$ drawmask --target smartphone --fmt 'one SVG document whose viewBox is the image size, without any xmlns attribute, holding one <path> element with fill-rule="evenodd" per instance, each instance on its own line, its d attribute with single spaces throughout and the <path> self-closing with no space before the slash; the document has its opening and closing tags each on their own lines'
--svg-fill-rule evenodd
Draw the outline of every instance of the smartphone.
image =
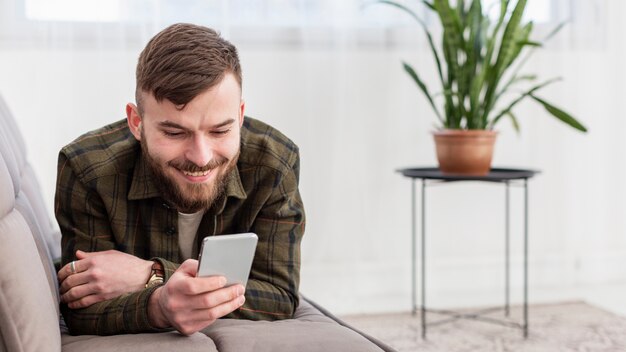
<svg viewBox="0 0 626 352">
<path fill-rule="evenodd" d="M 218 276 L 224 276 L 227 280 L 226 286 L 230 286 L 236 284 L 241 284 L 245 287 L 246 286 L 254 256 L 258 239 L 257 235 L 253 233 L 244 233 L 240 234 L 209 236 L 203 239 L 199 257 L 197 277 Z"/>
</svg>

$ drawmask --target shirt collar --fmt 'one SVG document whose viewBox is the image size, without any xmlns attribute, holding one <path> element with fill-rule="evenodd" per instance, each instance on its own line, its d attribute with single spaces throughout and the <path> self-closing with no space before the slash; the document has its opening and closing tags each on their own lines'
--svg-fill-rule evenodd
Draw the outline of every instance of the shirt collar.
<svg viewBox="0 0 626 352">
<path fill-rule="evenodd" d="M 154 178 L 148 166 L 147 161 L 141 151 L 139 151 L 139 156 L 136 160 L 130 189 L 127 196 L 128 200 L 138 200 L 162 196 L 155 184 Z M 217 199 L 212 209 L 218 210 L 217 213 L 221 213 L 225 207 L 227 198 L 232 197 L 240 199 L 246 199 L 247 195 L 242 184 L 237 164 L 227 177 L 226 188 L 223 196 Z"/>
</svg>

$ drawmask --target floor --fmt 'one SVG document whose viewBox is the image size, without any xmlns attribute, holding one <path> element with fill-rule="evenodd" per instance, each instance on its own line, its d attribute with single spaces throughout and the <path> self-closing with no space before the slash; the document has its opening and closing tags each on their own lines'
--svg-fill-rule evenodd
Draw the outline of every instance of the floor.
<svg viewBox="0 0 626 352">
<path fill-rule="evenodd" d="M 582 296 L 585 301 L 600 308 L 604 309 L 616 314 L 626 317 L 626 283 L 624 284 L 600 285 L 581 289 Z"/>
<path fill-rule="evenodd" d="M 522 339 L 517 329 L 507 329 L 497 325 L 468 323 L 464 320 L 456 321 L 449 325 L 444 325 L 431 329 L 427 340 L 422 340 L 419 320 L 407 312 L 347 316 L 341 317 L 351 325 L 385 342 L 400 351 L 441 351 L 468 352 L 472 351 L 491 352 L 548 352 L 557 351 L 578 352 L 601 351 L 605 352 L 626 351 L 626 326 L 623 319 L 615 323 L 616 315 L 626 318 L 626 281 L 622 283 L 551 288 L 543 290 L 531 289 L 531 299 L 532 309 L 529 319 L 533 330 L 529 339 Z M 589 314 L 569 307 L 562 310 L 560 314 L 550 314 L 551 310 L 569 306 L 579 306 L 589 310 Z M 521 318 L 519 302 L 513 302 L 512 317 Z M 444 298 L 442 302 L 452 307 L 452 301 Z"/>
<path fill-rule="evenodd" d="M 529 334 L 527 338 L 523 337 L 521 330 L 509 328 L 499 325 L 464 319 L 450 321 L 446 324 L 436 325 L 443 317 L 429 312 L 427 319 L 431 325 L 427 329 L 427 337 L 423 339 L 419 316 L 414 316 L 407 312 L 402 313 L 354 316 L 343 319 L 349 324 L 383 341 L 400 352 L 418 351 L 423 352 L 546 352 L 609 352 L 626 351 L 626 320 L 596 306 L 579 301 L 553 304 L 535 304 L 530 306 L 529 327 Z M 523 315 L 521 306 L 511 306 L 510 321 L 520 323 Z M 501 310 L 480 316 L 489 319 L 505 319 Z M 463 311 L 470 313 L 476 310 L 470 309 Z"/>
</svg>

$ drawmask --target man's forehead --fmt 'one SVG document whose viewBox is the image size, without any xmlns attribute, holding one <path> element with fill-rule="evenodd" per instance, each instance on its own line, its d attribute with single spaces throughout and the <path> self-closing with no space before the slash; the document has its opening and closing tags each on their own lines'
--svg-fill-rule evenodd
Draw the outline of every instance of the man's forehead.
<svg viewBox="0 0 626 352">
<path fill-rule="evenodd" d="M 160 103 L 163 102 L 167 102 L 173 105 L 177 108 L 181 110 L 189 103 L 200 96 L 208 93 L 212 91 L 220 90 L 225 87 L 231 90 L 233 94 L 236 94 L 240 100 L 242 96 L 242 87 L 233 73 L 227 72 L 221 79 L 214 84 L 201 91 L 190 99 L 187 103 L 179 104 L 174 103 L 166 97 L 164 97 L 159 101 L 156 97 L 153 91 L 137 87 L 137 103 L 144 102 L 148 99 L 152 101 Z"/>
</svg>

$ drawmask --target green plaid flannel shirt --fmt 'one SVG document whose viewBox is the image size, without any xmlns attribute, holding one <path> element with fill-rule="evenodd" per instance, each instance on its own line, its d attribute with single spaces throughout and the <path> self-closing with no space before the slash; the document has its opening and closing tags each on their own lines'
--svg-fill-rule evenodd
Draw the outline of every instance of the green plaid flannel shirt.
<svg viewBox="0 0 626 352">
<path fill-rule="evenodd" d="M 55 202 L 55 213 L 62 232 L 62 260 L 64 265 L 75 259 L 76 250 L 91 251 L 118 250 L 146 259 L 158 260 L 164 265 L 166 282 L 180 264 L 177 228 L 178 213 L 159 194 L 141 152 L 140 146 L 130 132 L 124 119 L 81 136 L 60 151 Z M 204 236 L 248 232 L 256 233 L 259 239 L 245 295 L 246 299 L 244 306 L 225 317 L 259 320 L 271 320 L 291 318 L 298 304 L 298 293 L 300 266 L 300 245 L 305 225 L 305 215 L 298 188 L 299 174 L 299 154 L 297 146 L 277 130 L 257 120 L 246 117 L 241 132 L 241 152 L 237 166 L 229 176 L 225 194 L 203 217 L 198 232 L 197 246 Z M 157 287 L 130 293 L 81 309 L 70 309 L 62 303 L 61 310 L 71 334 L 96 334 L 103 335 L 159 331 L 148 323 L 147 308 L 149 296 Z"/>
</svg>

